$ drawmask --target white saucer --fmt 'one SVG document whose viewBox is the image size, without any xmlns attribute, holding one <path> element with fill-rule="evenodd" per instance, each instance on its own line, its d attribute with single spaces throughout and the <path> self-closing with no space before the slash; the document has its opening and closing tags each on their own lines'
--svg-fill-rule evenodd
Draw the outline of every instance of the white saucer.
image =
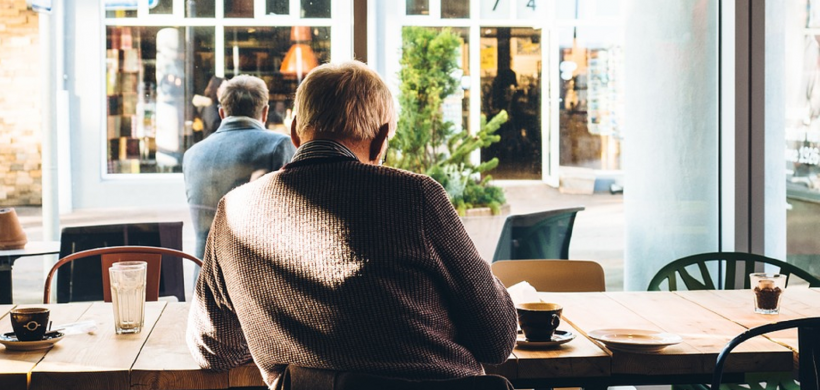
<svg viewBox="0 0 820 390">
<path fill-rule="evenodd" d="M 555 347 L 573 340 L 576 336 L 572 332 L 560 330 L 556 330 L 551 340 L 549 341 L 530 341 L 521 336 L 516 341 L 517 346 L 526 349 L 533 349 L 550 348 Z"/>
<path fill-rule="evenodd" d="M 18 341 L 14 333 L 10 333 L 0 334 L 0 344 L 3 344 L 7 350 L 14 351 L 28 351 L 44 349 L 52 347 L 56 343 L 60 341 L 64 336 L 64 334 L 59 332 L 53 332 L 47 334 L 43 340 L 33 341 Z"/>
<path fill-rule="evenodd" d="M 605 344 L 608 349 L 619 351 L 635 353 L 651 353 L 660 351 L 668 346 L 677 344 L 681 342 L 682 338 L 678 335 L 649 330 L 633 329 L 600 329 L 589 332 L 588 336 Z"/>
</svg>

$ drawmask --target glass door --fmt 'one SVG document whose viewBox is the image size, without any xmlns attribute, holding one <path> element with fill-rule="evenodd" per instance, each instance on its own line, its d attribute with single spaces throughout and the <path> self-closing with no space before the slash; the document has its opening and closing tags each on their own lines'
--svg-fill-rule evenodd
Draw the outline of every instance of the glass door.
<svg viewBox="0 0 820 390">
<path fill-rule="evenodd" d="M 504 110 L 509 118 L 496 132 L 501 141 L 481 150 L 481 161 L 488 161 L 497 157 L 499 161 L 498 167 L 492 172 L 493 179 L 527 179 L 540 180 L 542 176 L 542 66 L 541 29 L 526 27 L 481 27 L 481 112 L 489 120 Z"/>
</svg>

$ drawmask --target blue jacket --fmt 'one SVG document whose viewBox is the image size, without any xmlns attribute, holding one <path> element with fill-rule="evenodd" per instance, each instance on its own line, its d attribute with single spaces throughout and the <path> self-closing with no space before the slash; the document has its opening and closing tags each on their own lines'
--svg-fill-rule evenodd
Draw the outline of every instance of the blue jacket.
<svg viewBox="0 0 820 390">
<path fill-rule="evenodd" d="M 219 200 L 231 190 L 250 181 L 253 174 L 259 171 L 270 172 L 277 171 L 291 160 L 295 149 L 289 137 L 266 130 L 260 121 L 247 117 L 227 117 L 222 122 L 218 130 L 186 151 L 183 160 L 183 171 L 187 198 L 196 235 L 196 256 L 202 259 L 207 238 Z"/>
</svg>

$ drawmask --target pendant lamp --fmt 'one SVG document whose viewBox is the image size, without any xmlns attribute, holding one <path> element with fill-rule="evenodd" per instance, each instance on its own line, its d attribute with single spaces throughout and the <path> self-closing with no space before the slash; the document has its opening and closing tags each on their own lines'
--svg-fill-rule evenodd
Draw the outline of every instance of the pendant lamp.
<svg viewBox="0 0 820 390">
<path fill-rule="evenodd" d="M 296 76 L 299 81 L 309 72 L 314 68 L 318 66 L 318 61 L 315 54 L 309 44 L 312 39 L 310 28 L 309 26 L 293 26 L 291 30 L 291 39 L 292 45 L 285 56 L 280 69 L 281 73 L 291 76 Z"/>
</svg>

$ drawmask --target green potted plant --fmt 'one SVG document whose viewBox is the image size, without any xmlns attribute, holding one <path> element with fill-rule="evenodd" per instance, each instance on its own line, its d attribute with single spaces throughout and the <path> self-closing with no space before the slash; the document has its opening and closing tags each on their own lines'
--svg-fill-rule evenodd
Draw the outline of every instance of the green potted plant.
<svg viewBox="0 0 820 390">
<path fill-rule="evenodd" d="M 506 201 L 502 189 L 489 184 L 491 176 L 487 173 L 498 165 L 497 158 L 476 165 L 471 160 L 472 153 L 501 139 L 495 132 L 507 119 L 507 113 L 502 111 L 489 121 L 482 115 L 480 130 L 471 135 L 465 128 L 455 128 L 451 122 L 444 120 L 442 106 L 444 100 L 458 91 L 460 80 L 453 76 L 460 71 L 457 50 L 462 44 L 460 37 L 448 29 L 439 30 L 425 27 L 405 27 L 402 34 L 403 42 L 401 62 L 399 102 L 401 107 L 396 135 L 391 141 L 386 163 L 391 166 L 431 176 L 443 186 L 460 215 L 464 216 L 468 208 L 488 207 L 497 215 Z"/>
</svg>

